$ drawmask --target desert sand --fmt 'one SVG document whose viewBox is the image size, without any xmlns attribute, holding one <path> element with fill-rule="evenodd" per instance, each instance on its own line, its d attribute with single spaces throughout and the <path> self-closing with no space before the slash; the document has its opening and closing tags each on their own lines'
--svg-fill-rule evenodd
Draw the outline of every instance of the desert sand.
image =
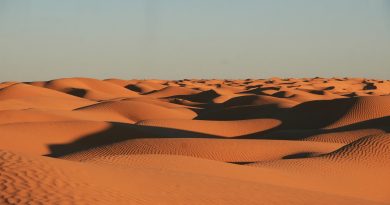
<svg viewBox="0 0 390 205">
<path fill-rule="evenodd" d="M 143 205 L 222 204 L 325 204 L 390 204 L 390 81 L 358 78 L 317 78 L 217 80 L 192 79 L 176 80 L 139 80 L 75 78 L 68 78 L 36 82 L 0 82 L 0 204 L 139 204 Z"/>
</svg>

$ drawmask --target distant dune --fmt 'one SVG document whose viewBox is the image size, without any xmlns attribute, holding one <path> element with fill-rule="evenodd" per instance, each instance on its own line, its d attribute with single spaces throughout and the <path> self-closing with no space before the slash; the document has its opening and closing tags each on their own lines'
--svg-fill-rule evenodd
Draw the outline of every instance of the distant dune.
<svg viewBox="0 0 390 205">
<path fill-rule="evenodd" d="M 219 80 L 187 79 L 174 81 L 162 80 L 139 80 L 75 78 L 66 78 L 48 81 L 32 82 L 0 82 L 0 204 L 138 204 L 143 205 L 172 204 L 276 204 L 352 204 L 390 204 L 390 81 L 358 78 L 312 78 Z"/>
</svg>

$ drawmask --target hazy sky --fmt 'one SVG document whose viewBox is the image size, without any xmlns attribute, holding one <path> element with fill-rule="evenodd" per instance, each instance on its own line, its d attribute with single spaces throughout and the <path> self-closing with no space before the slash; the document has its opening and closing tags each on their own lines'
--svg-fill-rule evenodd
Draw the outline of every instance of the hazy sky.
<svg viewBox="0 0 390 205">
<path fill-rule="evenodd" d="M 103 78 L 117 77 L 122 78 L 161 78 L 165 79 L 198 78 L 264 78 L 274 76 L 288 77 L 335 76 L 348 76 L 390 79 L 390 0 L 126 0 L 0 0 L 0 81 L 17 80 L 21 81 L 42 80 L 65 77 L 79 76 Z"/>
</svg>

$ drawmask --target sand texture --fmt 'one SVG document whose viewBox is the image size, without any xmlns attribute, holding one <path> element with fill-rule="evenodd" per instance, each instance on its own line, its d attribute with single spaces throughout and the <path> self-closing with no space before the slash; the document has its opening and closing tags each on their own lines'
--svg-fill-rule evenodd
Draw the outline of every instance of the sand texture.
<svg viewBox="0 0 390 205">
<path fill-rule="evenodd" d="M 340 204 L 363 205 L 390 204 L 390 81 L 358 78 L 316 78 L 217 80 L 190 79 L 178 80 L 141 80 L 69 78 L 35 82 L 0 82 L 0 204 L 130 204 L 151 205 L 250 204 L 257 205 Z"/>
</svg>

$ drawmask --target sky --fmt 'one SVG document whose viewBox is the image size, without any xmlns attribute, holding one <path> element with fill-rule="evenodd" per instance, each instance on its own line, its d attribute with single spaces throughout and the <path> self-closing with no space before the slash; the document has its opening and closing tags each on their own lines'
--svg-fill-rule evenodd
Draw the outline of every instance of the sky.
<svg viewBox="0 0 390 205">
<path fill-rule="evenodd" d="M 0 0 L 0 81 L 25 81 L 46 80 L 67 77 L 79 77 L 137 79 L 159 78 L 164 79 L 199 78 L 266 78 L 275 76 L 282 77 L 360 77 L 390 79 L 390 0 L 184 0 Z"/>
</svg>

